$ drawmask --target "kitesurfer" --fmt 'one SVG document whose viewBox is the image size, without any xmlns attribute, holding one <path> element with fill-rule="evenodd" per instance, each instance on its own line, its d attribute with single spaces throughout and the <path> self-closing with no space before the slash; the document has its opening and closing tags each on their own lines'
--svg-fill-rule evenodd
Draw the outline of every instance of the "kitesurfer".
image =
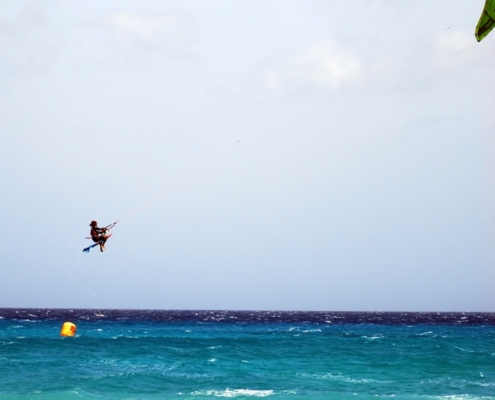
<svg viewBox="0 0 495 400">
<path fill-rule="evenodd" d="M 105 248 L 105 243 L 109 236 L 107 234 L 108 229 L 106 228 L 99 228 L 97 225 L 97 221 L 92 220 L 90 224 L 91 230 L 90 234 L 92 239 L 95 243 L 98 243 L 100 247 L 100 251 L 103 252 Z"/>
</svg>

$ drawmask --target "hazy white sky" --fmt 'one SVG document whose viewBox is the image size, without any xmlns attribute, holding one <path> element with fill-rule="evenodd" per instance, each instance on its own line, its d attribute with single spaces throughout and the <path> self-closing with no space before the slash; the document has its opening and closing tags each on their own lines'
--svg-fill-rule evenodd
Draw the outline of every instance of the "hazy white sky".
<svg viewBox="0 0 495 400">
<path fill-rule="evenodd" d="M 495 101 L 495 33 L 477 44 L 473 32 L 483 7 L 484 0 L 386 1 L 361 0 L 249 1 L 11 1 L 4 1 L 0 10 L 0 180 L 1 252 L 0 307 L 29 307 L 424 311 L 495 311 L 495 172 Z M 92 218 L 104 226 L 122 217 L 159 193 L 164 194 L 117 225 L 104 253 L 82 253 Z"/>
</svg>

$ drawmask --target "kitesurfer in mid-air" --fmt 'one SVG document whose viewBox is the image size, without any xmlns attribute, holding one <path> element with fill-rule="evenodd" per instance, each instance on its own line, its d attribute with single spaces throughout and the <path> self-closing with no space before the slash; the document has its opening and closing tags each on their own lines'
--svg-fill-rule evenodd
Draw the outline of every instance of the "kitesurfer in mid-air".
<svg viewBox="0 0 495 400">
<path fill-rule="evenodd" d="M 106 228 L 99 228 L 97 225 L 97 221 L 91 221 L 90 225 L 89 225 L 91 228 L 91 232 L 90 232 L 92 240 L 96 243 L 99 243 L 101 253 L 102 252 L 103 252 L 105 248 L 105 243 L 109 236 L 107 235 L 108 229 Z"/>
</svg>

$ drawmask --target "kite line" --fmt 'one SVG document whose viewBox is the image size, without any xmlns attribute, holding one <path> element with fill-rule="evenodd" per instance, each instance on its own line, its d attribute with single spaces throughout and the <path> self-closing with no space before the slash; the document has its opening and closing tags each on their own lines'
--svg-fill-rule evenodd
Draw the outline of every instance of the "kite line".
<svg viewBox="0 0 495 400">
<path fill-rule="evenodd" d="M 257 129 L 227 146 L 204 162 L 193 169 L 183 177 L 165 188 L 147 200 L 137 207 L 133 209 L 116 221 L 104 228 L 109 230 L 119 223 L 138 211 L 148 206 L 152 203 L 156 201 L 171 189 L 179 185 L 206 167 L 224 154 L 231 150 L 241 142 L 260 134 L 263 131 L 292 115 L 293 115 L 299 112 L 304 108 L 308 106 L 315 101 L 315 98 L 285 113 L 280 117 L 262 127 Z"/>
<path fill-rule="evenodd" d="M 313 99 L 294 109 L 286 113 L 277 119 L 261 128 L 258 129 L 229 145 L 192 170 L 182 178 L 156 194 L 134 209 L 130 211 L 125 215 L 113 223 L 104 228 L 109 230 L 119 223 L 138 211 L 148 206 L 152 203 L 156 201 L 172 188 L 177 186 L 203 169 L 218 158 L 229 151 L 243 141 L 260 133 L 276 123 L 298 112 L 303 108 L 317 100 Z M 488 35 L 495 26 L 495 0 L 485 0 L 485 5 L 481 16 L 475 30 L 475 35 L 478 42 Z M 356 104 L 369 99 L 369 98 L 352 102 L 343 108 L 353 107 Z M 458 22 L 459 18 L 442 31 L 450 30 L 451 27 Z M 476 43 L 475 42 L 459 50 L 462 51 Z M 295 133 L 283 136 L 282 141 Z M 474 6 L 474 5 L 469 8 L 469 12 Z M 372 73 L 371 69 L 368 73 Z"/>
</svg>

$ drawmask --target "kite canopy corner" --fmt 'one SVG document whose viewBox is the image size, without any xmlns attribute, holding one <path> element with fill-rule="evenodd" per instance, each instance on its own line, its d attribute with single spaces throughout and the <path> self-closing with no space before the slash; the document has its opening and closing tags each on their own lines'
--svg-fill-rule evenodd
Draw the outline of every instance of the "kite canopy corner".
<svg viewBox="0 0 495 400">
<path fill-rule="evenodd" d="M 486 0 L 483 10 L 478 23 L 475 30 L 475 35 L 478 42 L 484 39 L 491 31 L 495 26 L 495 0 Z"/>
</svg>

